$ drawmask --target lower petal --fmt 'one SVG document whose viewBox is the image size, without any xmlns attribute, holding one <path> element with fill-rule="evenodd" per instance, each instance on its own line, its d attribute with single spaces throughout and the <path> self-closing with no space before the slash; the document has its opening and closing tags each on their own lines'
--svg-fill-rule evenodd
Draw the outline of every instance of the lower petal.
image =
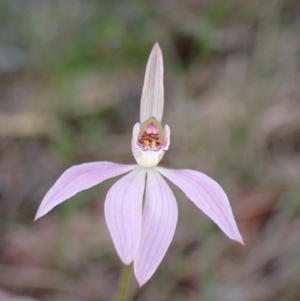
<svg viewBox="0 0 300 301">
<path fill-rule="evenodd" d="M 158 171 L 182 190 L 191 201 L 215 222 L 223 231 L 228 237 L 243 244 L 243 240 L 239 232 L 227 197 L 225 193 L 218 183 L 204 174 L 200 172 L 192 170 L 175 170 L 158 167 L 155 168 Z"/>
<path fill-rule="evenodd" d="M 162 260 L 172 240 L 175 230 L 177 222 L 178 214 L 177 204 L 174 196 L 169 186 L 159 173 L 153 169 L 147 169 L 147 179 L 145 203 L 143 214 L 142 239 L 138 252 L 134 261 L 134 268 L 135 274 L 140 286 L 147 282 L 154 273 Z"/>
<path fill-rule="evenodd" d="M 140 244 L 142 223 L 142 203 L 145 184 L 145 175 L 146 171 L 142 168 L 138 168 L 123 177 L 113 185 L 107 194 L 105 202 L 105 219 L 116 249 L 119 256 L 124 264 L 131 264 Z"/>
</svg>

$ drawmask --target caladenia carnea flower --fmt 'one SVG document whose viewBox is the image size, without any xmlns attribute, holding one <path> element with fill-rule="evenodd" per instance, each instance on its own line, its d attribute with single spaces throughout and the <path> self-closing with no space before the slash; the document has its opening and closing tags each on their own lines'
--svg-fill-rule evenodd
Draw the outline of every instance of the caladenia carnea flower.
<svg viewBox="0 0 300 301">
<path fill-rule="evenodd" d="M 177 204 L 174 196 L 164 178 L 168 179 L 181 189 L 192 202 L 217 224 L 228 237 L 241 243 L 243 242 L 235 221 L 227 196 L 218 183 L 201 172 L 187 169 L 175 170 L 156 166 L 170 146 L 170 129 L 168 125 L 163 128 L 161 124 L 164 104 L 163 77 L 163 62 L 162 55 L 159 45 L 155 44 L 150 55 L 147 65 L 141 101 L 140 116 L 140 123 L 136 123 L 133 128 L 132 145 L 133 156 L 138 164 L 126 165 L 109 162 L 94 162 L 77 165 L 66 170 L 47 193 L 42 202 L 36 215 L 36 219 L 40 218 L 56 206 L 81 191 L 96 185 L 107 179 L 121 175 L 126 174 L 111 187 L 107 194 L 105 202 L 105 219 L 115 247 L 120 258 L 124 264 L 128 265 L 133 262 L 135 275 L 140 285 L 144 284 L 153 274 L 162 260 L 171 242 L 176 228 L 178 213 Z M 144 191 L 146 196 L 143 202 Z"/>
</svg>

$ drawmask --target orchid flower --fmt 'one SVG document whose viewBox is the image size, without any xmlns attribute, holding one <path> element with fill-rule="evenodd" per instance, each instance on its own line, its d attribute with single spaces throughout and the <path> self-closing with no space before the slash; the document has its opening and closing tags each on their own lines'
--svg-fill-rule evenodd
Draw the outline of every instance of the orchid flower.
<svg viewBox="0 0 300 301">
<path fill-rule="evenodd" d="M 163 112 L 164 100 L 163 73 L 163 60 L 160 47 L 156 43 L 151 52 L 147 65 L 141 100 L 140 117 L 140 123 L 134 124 L 131 145 L 134 158 L 138 164 L 126 165 L 109 162 L 93 162 L 76 165 L 66 170 L 44 197 L 36 215 L 35 219 L 40 218 L 59 204 L 83 190 L 90 188 L 110 178 L 126 174 L 111 187 L 107 194 L 105 201 L 105 219 L 116 250 L 122 262 L 127 266 L 133 262 L 135 275 L 141 286 L 153 275 L 164 256 L 172 240 L 176 227 L 178 215 L 178 207 L 174 196 L 164 177 L 180 188 L 191 201 L 219 226 L 228 237 L 241 243 L 243 241 L 238 229 L 226 194 L 217 182 L 201 172 L 187 169 L 177 170 L 169 169 L 157 166 L 170 146 L 170 129 L 168 125 L 163 128 L 161 124 Z M 144 190 L 145 198 L 143 202 Z"/>
</svg>

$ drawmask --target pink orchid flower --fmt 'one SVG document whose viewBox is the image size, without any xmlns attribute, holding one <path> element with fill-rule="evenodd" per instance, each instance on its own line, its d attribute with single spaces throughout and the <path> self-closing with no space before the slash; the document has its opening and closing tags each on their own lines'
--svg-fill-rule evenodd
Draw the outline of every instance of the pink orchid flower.
<svg viewBox="0 0 300 301">
<path fill-rule="evenodd" d="M 94 162 L 77 165 L 66 170 L 44 197 L 36 215 L 35 219 L 42 217 L 56 206 L 81 191 L 97 185 L 105 180 L 127 173 L 111 187 L 107 194 L 105 202 L 105 219 L 115 247 L 120 258 L 124 264 L 128 265 L 133 262 L 135 275 L 141 286 L 153 275 L 164 256 L 172 240 L 176 228 L 178 213 L 176 200 L 164 177 L 172 182 L 181 189 L 192 202 L 217 224 L 228 237 L 241 243 L 243 242 L 235 221 L 227 196 L 217 182 L 200 172 L 187 169 L 177 170 L 169 169 L 157 166 L 170 144 L 170 128 L 165 124 L 164 131 L 161 124 L 164 102 L 163 73 L 163 61 L 160 47 L 155 43 L 148 61 L 141 100 L 140 123 L 136 123 L 133 128 L 132 145 L 133 155 L 138 164 L 132 165 L 126 165 L 109 162 Z M 145 191 L 145 198 L 143 203 L 144 189 Z"/>
</svg>

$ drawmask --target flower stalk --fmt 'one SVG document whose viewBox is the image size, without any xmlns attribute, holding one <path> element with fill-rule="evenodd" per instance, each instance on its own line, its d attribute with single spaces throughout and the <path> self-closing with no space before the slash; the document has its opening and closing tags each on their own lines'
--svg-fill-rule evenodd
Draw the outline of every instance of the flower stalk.
<svg viewBox="0 0 300 301">
<path fill-rule="evenodd" d="M 126 299 L 126 294 L 129 286 L 129 282 L 131 271 L 131 265 L 124 265 L 121 275 L 118 288 L 116 293 L 116 297 L 112 300 L 115 301 L 125 301 Z"/>
</svg>

